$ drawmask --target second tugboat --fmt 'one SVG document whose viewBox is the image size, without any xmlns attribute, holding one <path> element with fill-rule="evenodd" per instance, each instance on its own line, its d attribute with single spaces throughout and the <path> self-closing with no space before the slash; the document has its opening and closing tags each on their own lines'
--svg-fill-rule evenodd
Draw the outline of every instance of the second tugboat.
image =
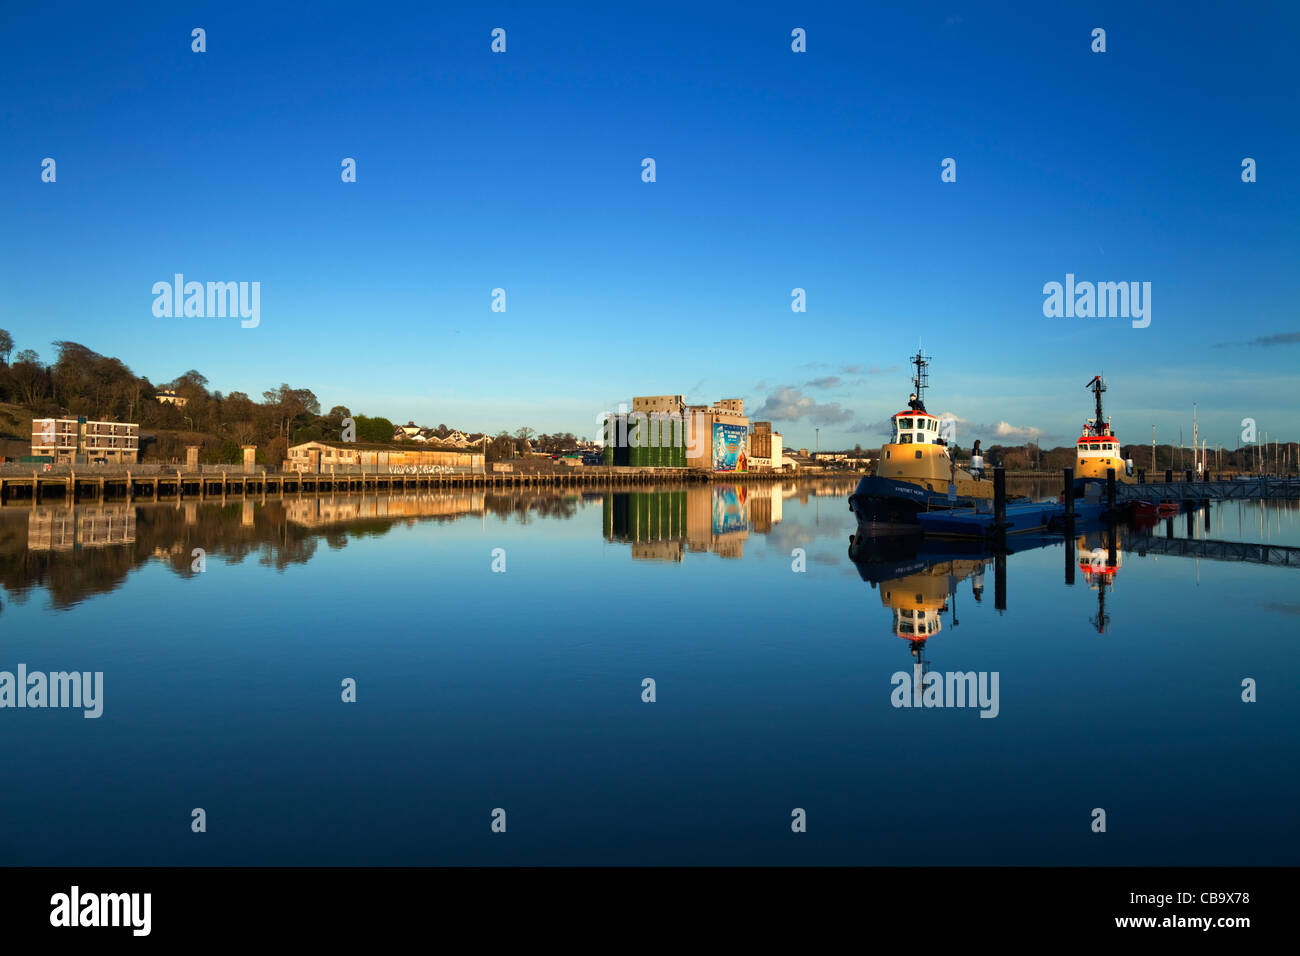
<svg viewBox="0 0 1300 956">
<path fill-rule="evenodd" d="M 970 506 L 993 499 L 993 482 L 980 476 L 982 465 L 977 441 L 973 447 L 970 471 L 957 467 L 952 448 L 941 435 L 940 419 L 926 412 L 922 394 L 928 383 L 928 359 L 919 351 L 911 360 L 916 370 L 913 377 L 914 390 L 906 409 L 891 416 L 891 442 L 883 446 L 875 474 L 861 479 L 848 504 L 857 517 L 860 535 L 868 537 L 920 531 L 917 514 L 926 511 Z"/>
<path fill-rule="evenodd" d="M 1102 394 L 1108 389 L 1099 374 L 1084 387 L 1094 393 L 1095 403 L 1095 417 L 1084 424 L 1083 433 L 1076 443 L 1077 454 L 1076 481 L 1106 480 L 1108 471 L 1113 469 L 1119 482 L 1132 481 L 1133 461 L 1121 458 L 1121 447 L 1108 418 L 1103 417 Z"/>
</svg>

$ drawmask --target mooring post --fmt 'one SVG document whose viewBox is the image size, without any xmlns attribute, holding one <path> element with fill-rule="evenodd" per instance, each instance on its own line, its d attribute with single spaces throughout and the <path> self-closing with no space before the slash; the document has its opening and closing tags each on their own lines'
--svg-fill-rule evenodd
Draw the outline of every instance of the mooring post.
<svg viewBox="0 0 1300 956">
<path fill-rule="evenodd" d="M 1107 508 L 1108 512 L 1114 512 L 1115 508 L 1116 488 L 1116 476 L 1114 468 L 1107 468 L 1107 475 L 1106 487 L 1107 497 Z"/>
<path fill-rule="evenodd" d="M 1146 484 L 1146 476 L 1145 469 L 1139 469 L 1137 472 L 1137 484 Z"/>
<path fill-rule="evenodd" d="M 1005 476 L 1005 467 L 997 466 L 994 470 L 994 523 L 995 529 L 1000 530 L 1005 526 L 1006 497 Z"/>
<path fill-rule="evenodd" d="M 1063 477 L 1064 491 L 1063 496 L 1064 500 L 1065 516 L 1067 520 L 1072 519 L 1075 513 L 1074 496 L 1074 471 L 1073 467 L 1066 467 L 1063 471 Z"/>
<path fill-rule="evenodd" d="M 1166 469 L 1165 474 L 1165 483 L 1172 483 L 1172 469 Z"/>
</svg>

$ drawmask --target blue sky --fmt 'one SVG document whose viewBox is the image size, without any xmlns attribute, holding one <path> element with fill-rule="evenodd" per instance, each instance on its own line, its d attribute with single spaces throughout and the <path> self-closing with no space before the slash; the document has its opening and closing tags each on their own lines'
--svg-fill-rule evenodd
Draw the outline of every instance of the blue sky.
<svg viewBox="0 0 1300 956">
<path fill-rule="evenodd" d="M 1083 385 L 1097 372 L 1109 379 L 1108 408 L 1123 439 L 1175 438 L 1198 402 L 1203 436 L 1233 446 L 1245 416 L 1273 435 L 1297 435 L 1300 94 L 1295 5 L 1171 4 L 809 4 L 516 6 L 193 4 L 50 4 L 0 9 L 0 326 L 51 361 L 53 339 L 77 340 L 160 382 L 197 367 L 217 389 L 255 394 L 284 381 L 359 412 L 478 430 L 520 426 L 592 434 L 596 412 L 635 394 L 686 393 L 692 402 L 738 396 L 771 414 L 790 445 L 877 445 L 876 426 L 907 399 L 907 358 L 921 339 L 934 359 L 929 407 L 964 419 L 959 443 L 1000 423 L 1041 432 L 1045 443 L 1070 443 L 1091 406 Z M 1126 319 L 1044 318 L 1042 286 L 1069 273 L 1081 280 L 1152 282 L 1151 326 L 1135 330 Z M 152 286 L 180 271 L 188 280 L 261 282 L 261 325 L 216 318 L 154 318 Z M 340 182 L 342 158 L 357 159 L 357 183 Z M 207 30 L 207 53 L 191 53 L 191 28 Z M 507 53 L 489 51 L 493 27 L 507 30 Z M 57 182 L 40 182 L 42 158 L 57 160 Z M 1241 182 L 1242 158 L 1257 160 L 1258 182 Z M 944 157 L 957 160 L 957 182 L 939 181 Z M 1093 27 L 1106 29 L 1107 52 L 1090 52 Z M 790 51 L 793 28 L 807 30 L 807 53 Z M 806 289 L 807 313 L 790 311 L 793 288 Z M 641 182 L 642 158 L 656 159 L 657 182 Z M 496 287 L 506 289 L 507 312 L 489 310 Z"/>
</svg>

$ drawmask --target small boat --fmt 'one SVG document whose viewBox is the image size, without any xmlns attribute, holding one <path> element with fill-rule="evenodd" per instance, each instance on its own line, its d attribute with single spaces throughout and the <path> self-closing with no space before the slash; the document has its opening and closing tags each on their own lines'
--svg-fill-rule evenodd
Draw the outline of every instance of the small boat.
<svg viewBox="0 0 1300 956">
<path fill-rule="evenodd" d="M 919 351 L 910 361 L 915 367 L 912 392 L 907 409 L 891 415 L 891 441 L 883 446 L 875 474 L 862 478 L 849 500 L 849 506 L 857 518 L 860 536 L 921 533 L 918 515 L 930 511 L 990 504 L 993 497 L 993 482 L 982 476 L 982 459 L 978 453 L 979 441 L 974 444 L 969 470 L 958 467 L 952 448 L 942 433 L 941 419 L 926 411 L 922 393 L 928 384 L 928 359 Z"/>
<path fill-rule="evenodd" d="M 1180 504 L 1171 502 L 1155 502 L 1139 500 L 1133 503 L 1133 519 L 1139 523 L 1146 522 L 1153 522 L 1177 516 L 1181 510 Z"/>
</svg>

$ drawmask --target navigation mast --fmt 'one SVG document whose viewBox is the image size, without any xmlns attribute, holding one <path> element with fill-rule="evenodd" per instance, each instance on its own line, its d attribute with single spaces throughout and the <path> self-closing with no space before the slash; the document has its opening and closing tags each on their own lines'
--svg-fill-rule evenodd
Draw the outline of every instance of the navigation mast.
<svg viewBox="0 0 1300 956">
<path fill-rule="evenodd" d="M 926 412 L 923 397 L 923 391 L 928 385 L 928 371 L 929 357 L 923 355 L 922 351 L 918 347 L 918 352 L 909 362 L 917 368 L 912 378 L 914 388 L 912 397 L 908 405 L 915 411 Z"/>
<path fill-rule="evenodd" d="M 1106 430 L 1103 416 L 1102 393 L 1108 389 L 1099 374 L 1084 387 L 1094 392 L 1095 400 L 1095 417 L 1093 423 L 1094 434 L 1105 434 Z"/>
</svg>

